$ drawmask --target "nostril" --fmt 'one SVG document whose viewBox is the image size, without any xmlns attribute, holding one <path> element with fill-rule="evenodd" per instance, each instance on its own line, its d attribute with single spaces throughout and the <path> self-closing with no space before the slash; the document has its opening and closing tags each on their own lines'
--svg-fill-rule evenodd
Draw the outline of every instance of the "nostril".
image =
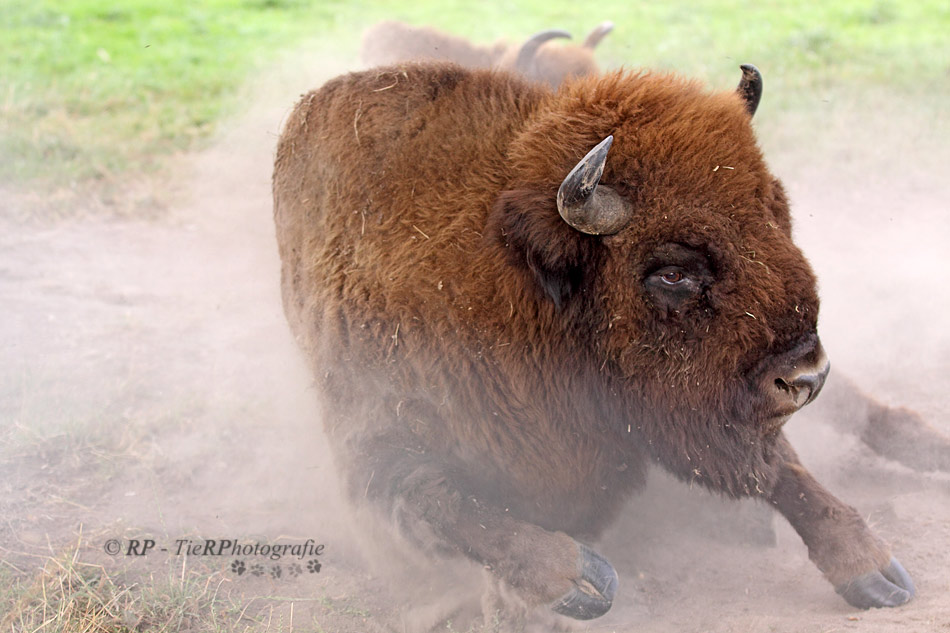
<svg viewBox="0 0 950 633">
<path fill-rule="evenodd" d="M 781 391 L 788 393 L 791 393 L 791 387 L 785 380 L 781 378 L 777 378 L 774 382 L 775 386 Z"/>
<path fill-rule="evenodd" d="M 771 402 L 775 409 L 785 415 L 797 410 L 813 401 L 822 389 L 831 368 L 820 346 L 816 349 L 810 349 L 807 354 L 801 355 L 796 350 L 793 358 L 786 358 L 792 353 L 770 360 L 764 364 L 757 380 L 758 387 Z"/>
<path fill-rule="evenodd" d="M 800 407 L 811 402 L 817 395 L 821 388 L 824 379 L 824 375 L 820 373 L 805 373 L 797 375 L 793 378 L 775 378 L 774 385 L 781 394 L 782 400 L 788 400 L 797 407 Z"/>
<path fill-rule="evenodd" d="M 792 405 L 796 408 L 803 406 L 809 402 L 816 390 L 817 385 L 813 375 L 803 374 L 790 378 L 776 378 L 773 383 L 778 391 L 778 396 L 782 401 Z"/>
</svg>

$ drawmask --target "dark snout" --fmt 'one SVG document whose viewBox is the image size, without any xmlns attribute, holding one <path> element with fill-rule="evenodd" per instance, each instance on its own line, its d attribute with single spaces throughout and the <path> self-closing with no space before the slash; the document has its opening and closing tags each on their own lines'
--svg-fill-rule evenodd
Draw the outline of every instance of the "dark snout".
<svg viewBox="0 0 950 633">
<path fill-rule="evenodd" d="M 813 401 L 820 391 L 830 370 L 830 364 L 817 336 L 813 334 L 806 337 L 790 350 L 767 358 L 759 367 L 755 374 L 760 392 L 774 408 L 772 416 L 784 416 L 789 415 Z"/>
</svg>

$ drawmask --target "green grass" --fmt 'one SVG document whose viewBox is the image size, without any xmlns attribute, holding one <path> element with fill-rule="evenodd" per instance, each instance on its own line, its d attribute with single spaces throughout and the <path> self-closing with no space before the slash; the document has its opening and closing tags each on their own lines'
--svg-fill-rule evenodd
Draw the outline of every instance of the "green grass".
<svg viewBox="0 0 950 633">
<path fill-rule="evenodd" d="M 434 25 L 485 43 L 502 36 L 515 40 L 542 28 L 566 27 L 579 37 L 604 18 L 614 21 L 617 27 L 598 52 L 604 66 L 633 65 L 678 70 L 717 85 L 736 80 L 738 62 L 752 61 L 764 69 L 770 95 L 801 95 L 838 86 L 860 87 L 882 85 L 921 94 L 936 90 L 946 96 L 946 77 L 950 67 L 950 5 L 940 0 L 814 3 L 804 7 L 736 0 L 636 3 L 607 0 L 597 3 L 597 14 L 576 3 L 531 0 L 527 2 L 442 3 L 431 0 L 403 3 L 380 0 L 125 0 L 112 4 L 91 0 L 7 0 L 0 5 L 0 22 L 4 43 L 0 52 L 0 182 L 38 191 L 74 188 L 123 180 L 129 174 L 148 174 L 166 165 L 169 155 L 195 148 L 235 106 L 240 87 L 247 78 L 304 41 L 356 58 L 360 31 L 377 19 L 392 18 Z"/>
<path fill-rule="evenodd" d="M 0 76 L 4 77 L 1 97 L 0 152 L 7 159 L 0 163 L 0 180 L 60 185 L 109 178 L 128 170 L 146 173 L 161 164 L 161 157 L 193 146 L 196 140 L 207 138 L 222 115 L 231 109 L 236 90 L 248 73 L 269 62 L 280 47 L 309 33 L 304 23 L 294 18 L 304 3 L 258 0 L 201 2 L 128 0 L 112 5 L 86 0 L 14 0 L 3 3 L 0 13 L 6 42 L 0 53 Z M 306 11 L 310 25 L 332 21 L 332 5 L 324 3 L 324 8 Z"/>
</svg>

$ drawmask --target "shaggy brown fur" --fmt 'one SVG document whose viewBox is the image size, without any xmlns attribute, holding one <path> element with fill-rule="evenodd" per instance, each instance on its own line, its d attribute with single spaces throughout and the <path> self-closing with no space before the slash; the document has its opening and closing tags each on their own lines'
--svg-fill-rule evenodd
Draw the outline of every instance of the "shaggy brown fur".
<svg viewBox="0 0 950 633">
<path fill-rule="evenodd" d="M 736 93 L 711 93 L 671 75 L 618 73 L 569 81 L 557 93 L 504 73 L 465 70 L 453 65 L 409 65 L 342 76 L 302 98 L 279 141 L 274 178 L 275 219 L 281 258 L 284 308 L 294 334 L 310 358 L 325 405 L 325 425 L 352 500 L 378 509 L 406 536 L 428 552 L 459 552 L 491 569 L 533 605 L 554 601 L 586 578 L 577 541 L 597 536 L 644 479 L 647 461 L 657 460 L 680 477 L 729 495 L 760 497 L 774 504 L 802 536 L 815 563 L 837 587 L 887 568 L 891 553 L 854 511 L 825 490 L 803 469 L 780 429 L 792 409 L 781 407 L 781 378 L 791 367 L 822 362 L 816 331 L 818 301 L 812 269 L 792 241 L 788 206 L 780 183 L 770 174 L 756 145 L 745 105 Z M 555 202 L 559 185 L 578 160 L 610 133 L 614 138 L 602 180 L 636 207 L 635 219 L 615 236 L 584 235 L 561 220 Z M 694 283 L 694 292 L 666 288 L 662 276 L 672 269 Z"/>
<path fill-rule="evenodd" d="M 510 44 L 500 41 L 490 46 L 476 45 L 462 38 L 426 26 L 418 27 L 395 21 L 385 21 L 376 24 L 365 31 L 362 41 L 361 58 L 366 65 L 375 66 L 407 61 L 448 61 L 470 68 L 518 70 L 516 63 L 522 44 Z M 598 68 L 592 52 L 611 27 L 606 23 L 594 29 L 582 45 L 565 45 L 553 42 L 543 43 L 523 73 L 529 78 L 556 86 L 567 78 L 597 74 Z"/>
</svg>

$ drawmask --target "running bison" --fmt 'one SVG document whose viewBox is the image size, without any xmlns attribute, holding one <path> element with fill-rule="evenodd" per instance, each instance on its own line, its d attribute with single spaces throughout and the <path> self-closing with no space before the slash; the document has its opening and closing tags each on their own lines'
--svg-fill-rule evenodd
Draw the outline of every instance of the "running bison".
<svg viewBox="0 0 950 633">
<path fill-rule="evenodd" d="M 816 332 L 819 304 L 813 271 L 791 238 L 791 219 L 782 184 L 767 170 L 750 125 L 761 93 L 761 76 L 746 65 L 737 91 L 714 93 L 669 74 L 619 72 L 567 81 L 558 92 L 509 74 L 436 64 L 410 64 L 341 76 L 301 99 L 279 141 L 274 178 L 275 221 L 282 265 L 282 292 L 286 317 L 311 362 L 324 403 L 324 422 L 349 496 L 357 506 L 368 506 L 420 549 L 433 554 L 461 554 L 491 570 L 493 579 L 528 602 L 583 620 L 607 612 L 619 581 L 610 563 L 588 546 L 644 481 L 647 464 L 654 459 L 678 477 L 733 497 L 758 497 L 771 503 L 800 534 L 813 561 L 847 602 L 862 608 L 901 605 L 914 595 L 912 579 L 856 511 L 825 490 L 801 464 L 781 429 L 790 416 L 817 396 L 830 368 Z"/>
<path fill-rule="evenodd" d="M 384 21 L 371 26 L 362 36 L 361 59 L 368 65 L 378 65 L 409 61 L 442 61 L 453 62 L 469 68 L 494 68 L 518 72 L 533 80 L 542 81 L 556 88 L 566 78 L 597 74 L 598 70 L 593 51 L 603 38 L 613 30 L 612 22 L 603 22 L 592 30 L 581 45 L 558 46 L 546 43 L 551 39 L 572 37 L 567 31 L 553 29 L 541 31 L 519 45 L 510 45 L 502 41 L 489 46 L 479 46 L 459 37 L 426 26 L 418 27 L 395 21 Z"/>
</svg>

